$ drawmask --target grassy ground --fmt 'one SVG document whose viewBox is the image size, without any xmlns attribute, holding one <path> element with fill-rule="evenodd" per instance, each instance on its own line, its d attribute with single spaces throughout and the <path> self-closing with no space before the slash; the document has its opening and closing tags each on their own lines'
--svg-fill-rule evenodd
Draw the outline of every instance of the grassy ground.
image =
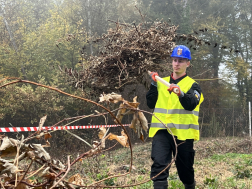
<svg viewBox="0 0 252 189">
<path fill-rule="evenodd" d="M 239 189 L 241 188 L 246 189 L 252 188 L 252 140 L 249 138 L 207 138 L 195 143 L 196 154 L 194 167 L 195 171 L 195 177 L 197 184 L 197 188 L 202 189 L 216 189 L 223 188 L 232 189 L 230 188 Z M 79 173 L 86 184 L 91 183 L 115 175 L 122 175 L 128 173 L 127 175 L 111 178 L 101 183 L 110 186 L 115 186 L 118 188 L 122 188 L 119 186 L 128 185 L 124 188 L 151 189 L 152 187 L 152 181 L 144 182 L 149 179 L 150 169 L 152 162 L 150 157 L 151 149 L 151 142 L 145 143 L 133 144 L 133 167 L 131 172 L 129 174 L 130 160 L 130 149 L 126 148 L 122 148 L 112 151 L 111 150 L 90 159 L 84 160 L 74 167 L 72 174 Z M 184 188 L 178 177 L 175 166 L 173 163 L 170 170 L 169 184 L 169 188 Z M 145 183 L 136 186 L 135 185 L 143 182 Z"/>
</svg>

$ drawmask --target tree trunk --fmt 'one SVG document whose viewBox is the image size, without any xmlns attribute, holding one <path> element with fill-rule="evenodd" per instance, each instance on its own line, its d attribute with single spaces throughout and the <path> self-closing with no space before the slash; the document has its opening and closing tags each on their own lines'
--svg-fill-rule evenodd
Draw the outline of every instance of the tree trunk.
<svg viewBox="0 0 252 189">
<path fill-rule="evenodd" d="M 90 6 L 90 0 L 87 0 L 88 15 L 87 20 L 88 18 L 88 33 L 90 38 L 92 36 L 92 32 L 91 28 L 92 24 L 91 26 L 91 21 Z M 90 46 L 90 54 L 93 55 L 92 41 L 91 43 L 91 41 L 89 42 Z"/>
<path fill-rule="evenodd" d="M 1 6 L 0 8 L 0 16 L 4 17 L 3 18 L 4 23 L 8 32 L 10 39 L 11 42 L 16 53 L 17 56 L 18 49 L 14 38 L 10 28 L 7 20 L 4 15 L 2 8 Z M 21 64 L 21 70 L 25 79 L 27 79 L 26 77 L 25 68 L 24 70 L 24 66 L 25 65 Z"/>
</svg>

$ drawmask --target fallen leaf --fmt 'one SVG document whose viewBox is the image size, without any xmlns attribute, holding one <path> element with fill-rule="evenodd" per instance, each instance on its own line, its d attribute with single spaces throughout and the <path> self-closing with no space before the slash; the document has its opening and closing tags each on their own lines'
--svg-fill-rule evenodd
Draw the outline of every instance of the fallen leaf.
<svg viewBox="0 0 252 189">
<path fill-rule="evenodd" d="M 54 180 L 56 178 L 56 174 L 54 173 L 46 173 L 48 174 L 44 174 L 42 177 L 46 178 L 50 180 Z"/>
<path fill-rule="evenodd" d="M 17 167 L 10 161 L 3 159 L 0 158 L 0 175 L 3 175 L 5 173 L 9 175 L 14 174 L 18 173 L 16 172 L 22 171 L 17 168 L 19 167 Z"/>
<path fill-rule="evenodd" d="M 68 181 L 70 183 L 80 185 L 84 185 L 84 183 L 79 173 L 78 173 L 74 175 L 69 178 Z"/>
<path fill-rule="evenodd" d="M 10 140 L 11 139 L 7 137 L 7 136 L 3 138 L 0 148 L 1 155 L 2 159 L 3 157 L 6 158 L 11 158 L 15 157 L 17 152 L 17 148 L 16 145 L 20 143 L 18 140 L 12 139 Z"/>
<path fill-rule="evenodd" d="M 50 154 L 45 151 L 41 144 L 31 144 L 27 145 L 33 150 L 35 155 L 41 158 L 44 157 L 44 159 L 48 161 L 49 160 L 51 159 Z"/>
<path fill-rule="evenodd" d="M 1 140 L 6 136 L 3 134 L 4 135 L 0 134 L 0 140 Z"/>
<path fill-rule="evenodd" d="M 29 158 L 34 159 L 35 159 L 35 153 L 34 155 L 33 151 L 29 151 L 27 152 L 26 153 L 26 154 Z"/>
<path fill-rule="evenodd" d="M 14 188 L 16 189 L 27 189 L 28 188 L 26 184 L 22 183 L 20 183 L 17 185 L 18 186 Z M 24 181 L 28 183 L 30 183 L 30 180 L 25 179 L 21 180 Z M 22 179 L 22 176 L 20 176 L 19 175 L 18 180 Z"/>
<path fill-rule="evenodd" d="M 55 160 L 53 159 L 52 161 L 54 165 L 58 167 L 59 169 L 64 170 L 66 166 L 60 161 L 59 160 Z"/>
<path fill-rule="evenodd" d="M 43 177 L 48 179 L 53 180 L 56 178 L 56 174 L 55 173 L 51 173 L 50 171 L 50 167 L 48 167 L 42 171 L 39 175 L 41 177 Z"/>
</svg>

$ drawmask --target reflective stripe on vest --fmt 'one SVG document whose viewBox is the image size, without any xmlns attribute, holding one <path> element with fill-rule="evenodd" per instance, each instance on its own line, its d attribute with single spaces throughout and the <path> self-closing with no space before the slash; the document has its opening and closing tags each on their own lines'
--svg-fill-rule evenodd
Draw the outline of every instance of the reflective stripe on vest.
<svg viewBox="0 0 252 189">
<path fill-rule="evenodd" d="M 161 123 L 151 123 L 151 127 L 165 128 L 169 127 L 170 128 L 183 129 L 187 129 L 191 128 L 197 130 L 199 130 L 199 125 L 189 124 L 173 124 L 175 123 L 164 124 L 168 127 L 166 127 Z"/>
<path fill-rule="evenodd" d="M 199 112 L 197 111 L 190 111 L 182 109 L 170 109 L 169 111 L 168 109 L 168 114 L 192 114 L 196 116 L 199 116 Z M 161 113 L 165 114 L 167 113 L 167 109 L 159 108 L 155 108 L 154 113 Z"/>
</svg>

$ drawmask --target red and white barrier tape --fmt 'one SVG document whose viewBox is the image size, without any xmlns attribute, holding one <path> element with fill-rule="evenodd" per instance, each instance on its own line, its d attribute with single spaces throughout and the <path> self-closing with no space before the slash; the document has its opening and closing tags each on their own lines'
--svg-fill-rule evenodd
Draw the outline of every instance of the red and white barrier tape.
<svg viewBox="0 0 252 189">
<path fill-rule="evenodd" d="M 77 129 L 88 129 L 92 128 L 109 127 L 117 127 L 121 125 L 88 125 L 86 126 L 63 126 L 47 127 L 42 127 L 43 130 L 61 130 L 68 129 L 66 130 Z M 39 127 L 2 127 L 4 128 L 0 128 L 0 132 L 22 132 L 33 131 L 37 131 Z M 123 124 L 123 126 L 128 126 L 131 124 Z"/>
</svg>

